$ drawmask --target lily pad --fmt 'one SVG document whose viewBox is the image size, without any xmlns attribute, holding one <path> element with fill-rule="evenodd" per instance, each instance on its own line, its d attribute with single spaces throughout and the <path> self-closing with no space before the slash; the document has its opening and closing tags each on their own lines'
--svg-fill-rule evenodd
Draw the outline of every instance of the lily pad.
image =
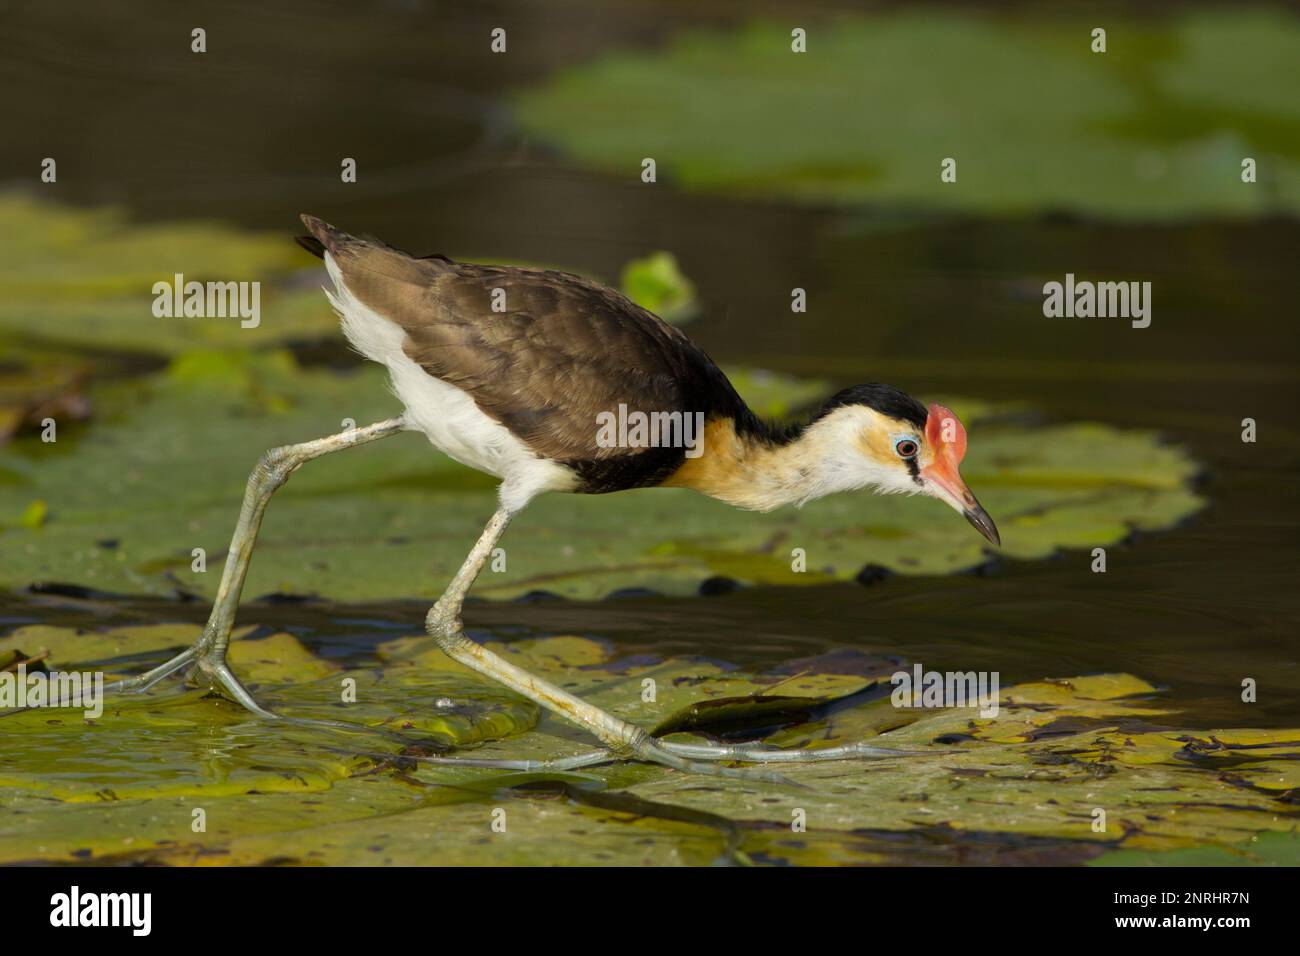
<svg viewBox="0 0 1300 956">
<path fill-rule="evenodd" d="M 688 188 L 804 201 L 1003 215 L 1065 209 L 1120 218 L 1255 214 L 1300 210 L 1300 97 L 1294 65 L 1300 58 L 1300 18 L 1279 10 L 1187 11 L 1152 21 L 1107 16 L 1104 23 L 1070 17 L 936 11 L 891 11 L 806 23 L 807 53 L 791 52 L 791 21 L 755 23 L 732 32 L 704 31 L 678 35 L 662 49 L 615 52 L 561 71 L 538 88 L 516 94 L 516 115 L 524 131 L 557 145 L 576 160 L 629 180 L 639 176 L 643 157 L 656 159 L 660 177 Z M 1241 162 L 1247 156 L 1258 162 L 1259 184 L 1241 182 Z M 1107 29 L 1107 52 L 1092 53 L 1092 30 L 1101 24 Z M 943 159 L 956 159 L 956 182 L 940 182 Z"/>
<path fill-rule="evenodd" d="M 854 773 L 842 764 L 808 764 L 789 775 L 814 793 L 786 801 L 804 810 L 809 831 L 940 829 L 1092 842 L 1097 849 L 1166 849 L 1207 844 L 1236 845 L 1262 831 L 1291 831 L 1300 819 L 1289 797 L 1298 780 L 1295 757 L 1300 739 L 1294 731 L 1272 732 L 1264 742 L 1256 731 L 1142 732 L 1126 729 L 1171 716 L 1148 696 L 1090 701 L 1067 692 L 1071 682 L 1009 688 L 996 718 L 987 719 L 970 710 L 913 712 L 910 720 L 873 738 L 881 746 L 932 751 L 933 756 L 874 762 Z M 811 725 L 784 730 L 770 741 L 787 745 L 813 734 L 822 746 L 863 738 L 862 729 L 890 722 L 899 715 L 885 699 Z M 637 796 L 667 800 L 716 813 L 725 802 L 730 819 L 771 820 L 771 808 L 750 802 L 742 809 L 703 790 L 678 788 L 659 778 L 630 788 Z M 815 849 L 794 838 L 783 842 L 789 853 L 802 862 L 819 862 Z M 1218 755 L 1219 765 L 1199 757 L 1207 747 Z"/>
<path fill-rule="evenodd" d="M 531 671 L 563 674 L 562 687 L 600 706 L 614 708 L 626 719 L 643 724 L 658 735 L 743 721 L 772 720 L 793 714 L 803 714 L 864 690 L 897 669 L 891 662 L 867 661 L 853 673 L 822 673 L 811 662 L 795 674 L 757 676 L 734 671 L 717 662 L 673 659 L 657 663 L 609 661 L 608 647 L 598 641 L 576 637 L 553 637 L 540 640 L 516 641 L 496 649 L 519 666 Z M 380 658 L 395 667 L 463 671 L 426 636 L 387 642 L 378 649 Z"/>
<path fill-rule="evenodd" d="M 113 209 L 81 210 L 10 194 L 0 197 L 0 333 L 39 345 L 172 355 L 188 349 L 225 347 L 250 348 L 328 333 L 336 323 L 319 290 L 320 281 L 304 281 L 307 256 L 283 235 L 254 234 L 214 223 L 143 225 L 131 223 L 123 212 Z M 163 318 L 153 315 L 155 282 L 172 282 L 178 273 L 187 281 L 260 282 L 259 305 L 264 314 L 256 327 L 243 327 L 240 318 Z"/>
<path fill-rule="evenodd" d="M 12 422 L 43 406 L 57 418 L 58 442 L 45 443 L 28 433 L 9 444 L 0 471 L 0 588 L 55 581 L 126 593 L 212 595 L 248 472 L 264 450 L 397 414 L 381 370 L 368 364 L 347 375 L 299 369 L 290 354 L 270 347 L 286 339 L 338 333 L 317 286 L 320 272 L 300 269 L 302 254 L 286 241 L 213 226 L 133 226 L 117 213 L 71 210 L 8 195 L 0 205 L 0 332 L 23 342 L 32 361 L 1 393 Z M 769 516 L 748 515 L 685 491 L 654 490 L 597 498 L 545 497 L 521 516 L 504 543 L 507 557 L 478 583 L 479 595 L 509 597 L 540 589 L 575 597 L 593 597 L 632 587 L 687 594 L 718 575 L 751 584 L 808 584 L 853 578 L 866 563 L 910 573 L 948 573 L 985 561 L 982 541 L 938 503 L 847 495 Z M 416 435 L 312 463 L 272 503 L 249 579 L 249 593 L 317 593 L 344 600 L 436 594 L 493 510 L 493 481 L 442 458 Z M 1107 546 L 1137 528 L 1166 527 L 1200 506 L 1187 484 L 1196 467 L 1184 451 L 1159 445 L 1153 435 L 1090 425 L 1027 428 L 998 420 L 999 409 L 951 398 L 969 425 L 978 426 L 965 472 L 1003 529 L 1006 555 L 1030 559 L 1063 547 Z M 250 330 L 231 320 L 158 320 L 149 310 L 148 281 L 176 271 L 195 277 L 246 277 L 267 281 L 265 322 Z M 83 387 L 74 363 L 48 381 L 30 373 L 50 355 L 51 344 L 143 350 L 171 360 L 159 373 Z M 736 386 L 763 415 L 784 416 L 829 392 L 828 383 L 731 368 Z M 690 299 L 689 285 L 663 256 L 630 269 L 628 281 L 663 308 Z M 90 407 L 96 418 L 87 428 L 76 424 Z M 795 570 L 795 548 L 807 555 L 804 570 Z"/>
<path fill-rule="evenodd" d="M 337 319 L 319 288 L 328 281 L 322 266 L 291 241 L 292 233 L 255 233 L 214 223 L 135 224 L 119 209 L 82 210 L 11 194 L 0 195 L 0 335 L 7 347 L 21 352 L 54 348 L 174 356 L 193 350 L 254 349 L 319 338 L 341 338 Z M 160 317 L 154 314 L 154 283 L 173 283 L 178 273 L 186 281 L 257 282 L 259 317 Z M 675 320 L 686 320 L 696 308 L 693 285 L 680 271 L 672 254 L 660 251 L 626 265 L 623 292 L 642 305 Z M 19 423 L 37 398 L 58 409 L 57 399 L 79 384 L 82 369 L 64 360 L 64 368 L 50 369 L 47 362 L 24 374 L 0 378 L 0 441 Z M 285 230 L 300 229 L 294 221 Z"/>
<path fill-rule="evenodd" d="M 128 696 L 108 699 L 100 717 L 87 716 L 84 709 L 36 709 L 6 716 L 0 729 L 7 743 L 0 751 L 0 785 L 54 796 L 67 801 L 115 800 L 192 793 L 219 794 L 318 791 L 373 764 L 369 750 L 395 754 L 403 740 L 439 751 L 529 730 L 537 722 L 537 707 L 462 670 L 339 673 L 339 666 L 316 657 L 291 635 L 280 633 L 258 640 L 232 640 L 229 663 L 269 706 L 293 716 L 330 720 L 345 714 L 350 723 L 393 733 L 341 732 L 277 725 L 282 732 L 264 738 L 265 727 L 236 704 L 195 691 L 157 698 Z M 140 659 L 163 659 L 193 642 L 200 630 L 192 625 L 162 625 L 151 628 L 123 628 L 106 634 L 40 626 L 23 628 L 0 640 L 0 651 L 49 650 L 46 663 L 54 670 L 103 673 L 106 679 L 147 668 Z M 197 766 L 190 766 L 196 737 L 214 742 L 213 752 Z"/>
<path fill-rule="evenodd" d="M 702 702 L 782 695 L 816 701 L 839 698 L 837 707 L 766 737 L 769 744 L 800 749 L 860 739 L 921 755 L 859 762 L 783 765 L 782 771 L 799 789 L 759 781 L 688 777 L 650 764 L 613 764 L 571 773 L 514 772 L 432 764 L 419 758 L 454 745 L 477 757 L 546 758 L 584 752 L 593 746 L 581 732 L 440 656 L 423 637 L 389 640 L 378 648 L 379 665 L 358 669 L 319 660 L 288 634 L 233 642 L 232 663 L 246 676 L 261 661 L 256 690 L 265 702 L 289 716 L 329 716 L 384 727 L 382 734 L 259 722 L 224 700 L 173 686 L 116 702 L 96 721 L 68 711 L 39 710 L 0 718 L 0 862 L 89 862 L 200 864 L 620 864 L 953 862 L 959 860 L 1142 863 L 1161 853 L 1184 863 L 1293 858 L 1300 729 L 1183 731 L 1151 683 L 1127 674 L 1093 675 L 1005 687 L 993 718 L 968 709 L 896 710 L 887 697 L 842 696 L 868 685 L 885 664 L 863 660 L 860 675 L 820 671 L 817 659 L 790 663 L 789 673 L 747 674 L 717 662 L 617 658 L 604 643 L 571 636 L 493 644 L 500 653 L 628 718 L 669 727 Z M 0 640 L 0 652 L 45 646 L 56 669 L 140 667 L 193 637 L 189 624 L 104 632 L 31 627 Z M 400 712 L 453 715 L 440 733 L 381 719 Z M 736 715 L 760 728 L 770 717 L 757 707 Z M 342 678 L 357 680 L 356 702 L 340 701 Z M 659 692 L 647 700 L 645 678 L 652 676 Z M 517 721 L 499 719 L 514 706 Z"/>
<path fill-rule="evenodd" d="M 15 588 L 42 581 L 71 582 L 108 592 L 213 595 L 249 472 L 263 450 L 397 414 L 380 369 L 365 365 L 350 375 L 298 369 L 286 352 L 189 354 L 143 382 L 103 385 L 92 392 L 102 420 L 72 439 L 48 445 L 31 439 L 11 444 L 0 489 L 0 586 Z M 519 516 L 504 541 L 504 569 L 485 572 L 474 593 L 506 598 L 540 589 L 575 597 L 593 597 L 631 586 L 687 594 L 718 574 L 748 584 L 805 584 L 852 579 L 869 562 L 905 573 L 940 574 L 971 568 L 987 559 L 982 540 L 941 502 L 856 493 L 766 515 L 745 513 L 685 490 L 652 489 L 607 496 L 545 495 Z M 249 574 L 247 594 L 314 593 L 346 600 L 438 594 L 495 507 L 494 482 L 435 453 L 421 436 L 408 434 L 309 463 L 273 498 Z M 1181 449 L 1161 444 L 1155 434 L 1094 424 L 1035 426 L 999 419 L 987 405 L 950 400 L 972 432 L 963 472 L 1003 531 L 1003 556 L 1036 559 L 1061 548 L 1113 545 L 1134 530 L 1167 527 L 1199 508 L 1202 500 L 1188 487 L 1198 465 Z M 806 385 L 786 377 L 741 373 L 735 379 L 762 412 L 783 411 L 809 394 Z M 39 524 L 23 519 L 36 500 L 45 503 Z M 795 548 L 806 554 L 806 571 L 795 571 Z"/>
</svg>

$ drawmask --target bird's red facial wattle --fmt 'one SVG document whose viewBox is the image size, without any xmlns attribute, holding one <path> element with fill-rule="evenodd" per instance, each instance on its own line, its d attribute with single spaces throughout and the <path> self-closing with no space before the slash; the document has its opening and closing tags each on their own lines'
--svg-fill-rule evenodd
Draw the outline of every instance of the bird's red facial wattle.
<svg viewBox="0 0 1300 956">
<path fill-rule="evenodd" d="M 925 431 L 927 444 L 931 451 L 931 462 L 920 469 L 921 475 L 938 490 L 940 497 L 965 516 L 970 523 L 988 540 L 995 545 L 1000 545 L 1000 536 L 993 521 L 969 489 L 959 473 L 959 466 L 966 452 L 967 438 L 965 429 L 953 412 L 944 406 L 934 403 L 929 406 Z"/>
</svg>

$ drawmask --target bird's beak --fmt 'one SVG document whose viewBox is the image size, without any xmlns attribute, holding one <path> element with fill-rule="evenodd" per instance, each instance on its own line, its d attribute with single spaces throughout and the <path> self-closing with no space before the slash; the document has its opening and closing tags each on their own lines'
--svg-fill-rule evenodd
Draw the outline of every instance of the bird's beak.
<svg viewBox="0 0 1300 956">
<path fill-rule="evenodd" d="M 945 457 L 941 457 L 921 470 L 923 477 L 939 491 L 938 496 L 962 514 L 975 529 L 993 545 L 1000 546 L 1000 536 L 994 521 L 980 504 L 961 477 L 955 465 Z"/>
<path fill-rule="evenodd" d="M 1000 547 L 1000 535 L 994 521 L 984 508 L 971 495 L 972 507 L 963 509 L 963 514 L 970 524 L 978 531 L 992 544 L 996 547 Z"/>
</svg>

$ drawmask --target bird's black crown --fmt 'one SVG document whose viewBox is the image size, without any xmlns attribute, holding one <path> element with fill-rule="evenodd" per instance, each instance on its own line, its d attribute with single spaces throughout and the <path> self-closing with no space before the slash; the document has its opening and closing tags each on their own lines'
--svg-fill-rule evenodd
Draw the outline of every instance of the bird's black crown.
<svg viewBox="0 0 1300 956">
<path fill-rule="evenodd" d="M 832 396 L 811 421 L 816 421 L 840 407 L 851 405 L 863 405 L 891 418 L 908 422 L 920 429 L 925 429 L 928 413 L 924 405 L 908 394 L 890 385 L 878 383 L 868 383 L 847 388 Z"/>
<path fill-rule="evenodd" d="M 783 445 L 797 440 L 811 426 L 838 408 L 851 405 L 862 405 L 892 418 L 910 423 L 920 430 L 924 430 L 928 416 L 926 407 L 906 393 L 890 385 L 879 383 L 868 383 L 847 388 L 835 394 L 807 421 L 781 424 L 763 421 L 745 406 L 736 418 L 738 431 L 743 434 L 760 436 L 771 443 Z"/>
</svg>

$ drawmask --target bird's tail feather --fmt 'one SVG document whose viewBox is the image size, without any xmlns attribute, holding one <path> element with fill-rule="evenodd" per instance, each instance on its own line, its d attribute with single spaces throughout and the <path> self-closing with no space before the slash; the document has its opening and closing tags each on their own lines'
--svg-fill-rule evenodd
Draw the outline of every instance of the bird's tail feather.
<svg viewBox="0 0 1300 956">
<path fill-rule="evenodd" d="M 323 251 L 329 251 L 337 256 L 341 250 L 349 246 L 368 244 L 320 219 L 308 214 L 302 214 L 300 218 L 312 236 L 299 238 L 298 242 L 314 254 L 323 256 Z"/>
<path fill-rule="evenodd" d="M 304 214 L 300 217 L 312 235 L 297 238 L 298 243 L 318 257 L 330 257 L 339 265 L 345 276 L 360 272 L 378 275 L 397 282 L 420 285 L 426 284 L 431 277 L 454 265 L 448 257 L 437 255 L 418 258 L 376 239 L 351 235 L 314 216 Z M 362 279 L 358 277 L 354 288 L 361 294 Z"/>
<path fill-rule="evenodd" d="M 313 236 L 296 236 L 295 239 L 300 246 L 315 256 L 319 258 L 323 259 L 326 251 L 323 243 L 318 239 Z"/>
</svg>

